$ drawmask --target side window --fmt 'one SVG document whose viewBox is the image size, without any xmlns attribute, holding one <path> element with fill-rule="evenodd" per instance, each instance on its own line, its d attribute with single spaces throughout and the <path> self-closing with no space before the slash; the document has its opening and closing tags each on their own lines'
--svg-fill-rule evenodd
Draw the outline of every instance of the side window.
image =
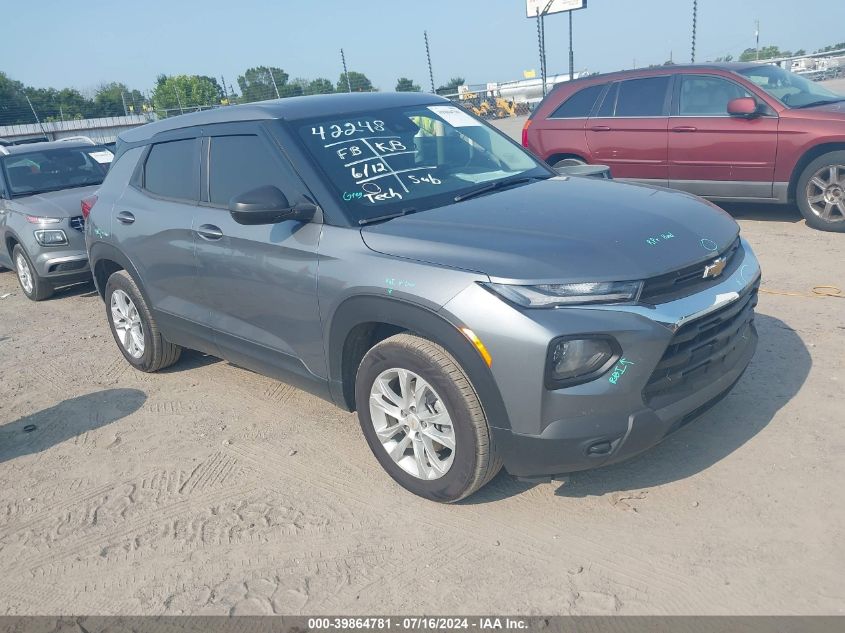
<svg viewBox="0 0 845 633">
<path fill-rule="evenodd" d="M 682 75 L 679 94 L 679 115 L 684 116 L 694 116 L 701 115 L 705 116 L 720 115 L 727 116 L 727 105 L 729 101 L 735 98 L 752 96 L 749 92 L 734 82 L 720 77 L 699 75 Z"/>
<path fill-rule="evenodd" d="M 215 136 L 210 139 L 209 160 L 209 202 L 214 205 L 227 206 L 231 198 L 254 189 L 269 185 L 280 186 L 282 180 L 276 158 L 271 151 L 259 137 L 254 135 Z"/>
<path fill-rule="evenodd" d="M 663 76 L 629 80 L 620 82 L 614 112 L 612 116 L 619 117 L 666 116 L 665 106 L 667 90 L 670 84 L 671 76 Z"/>
<path fill-rule="evenodd" d="M 197 139 L 182 140 L 159 143 L 152 146 L 144 167 L 144 189 L 152 193 L 163 197 L 193 201 L 198 200 L 198 162 Z"/>
<path fill-rule="evenodd" d="M 618 93 L 619 83 L 614 83 L 607 92 L 597 113 L 597 117 L 613 117 Z"/>
<path fill-rule="evenodd" d="M 587 87 L 575 93 L 565 100 L 548 118 L 584 118 L 588 117 L 594 106 L 596 101 L 606 84 L 600 84 Z"/>
</svg>

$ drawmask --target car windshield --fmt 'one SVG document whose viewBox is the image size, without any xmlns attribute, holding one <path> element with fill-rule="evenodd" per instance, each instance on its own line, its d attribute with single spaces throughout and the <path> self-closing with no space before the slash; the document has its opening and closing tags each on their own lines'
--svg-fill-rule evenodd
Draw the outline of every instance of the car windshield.
<svg viewBox="0 0 845 633">
<path fill-rule="evenodd" d="M 553 175 L 550 170 L 501 133 L 456 106 L 445 104 L 381 109 L 346 116 L 316 119 L 296 123 L 297 132 L 311 156 L 328 178 L 340 202 L 354 221 L 362 222 L 394 213 L 419 211 L 455 202 L 455 197 L 496 181 L 523 180 L 530 177 L 547 178 Z"/>
<path fill-rule="evenodd" d="M 811 104 L 815 105 L 844 100 L 843 95 L 837 94 L 812 81 L 773 65 L 761 64 L 738 72 L 785 105 L 793 108 L 805 106 Z"/>
<path fill-rule="evenodd" d="M 102 183 L 114 154 L 105 147 L 87 145 L 83 147 L 61 147 L 7 155 L 0 158 L 1 163 L 12 197 L 23 196 Z"/>
</svg>

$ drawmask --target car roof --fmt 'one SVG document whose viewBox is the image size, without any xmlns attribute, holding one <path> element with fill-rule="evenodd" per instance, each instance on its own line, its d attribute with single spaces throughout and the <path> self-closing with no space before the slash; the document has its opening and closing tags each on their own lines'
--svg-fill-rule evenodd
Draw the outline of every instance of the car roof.
<svg viewBox="0 0 845 633">
<path fill-rule="evenodd" d="M 97 147 L 89 142 L 83 141 L 48 141 L 46 142 L 31 143 L 16 145 L 9 145 L 3 146 L 0 150 L 0 155 L 12 155 L 53 149 L 88 148 Z"/>
<path fill-rule="evenodd" d="M 723 63 L 670 64 L 645 68 L 630 69 L 583 76 L 573 80 L 560 83 L 555 87 L 563 87 L 589 81 L 621 79 L 628 76 L 635 77 L 644 77 L 656 74 L 663 74 L 667 72 L 696 72 L 717 70 L 736 73 L 751 68 L 766 65 L 761 63 L 749 62 L 727 62 Z"/>
<path fill-rule="evenodd" d="M 369 93 L 346 93 L 293 97 L 216 108 L 193 113 L 179 115 L 137 127 L 121 133 L 119 137 L 122 141 L 132 144 L 143 142 L 162 132 L 200 125 L 243 121 L 277 119 L 292 120 L 331 115 L 341 116 L 370 109 L 443 103 L 450 104 L 450 100 L 432 94 L 412 92 Z"/>
</svg>

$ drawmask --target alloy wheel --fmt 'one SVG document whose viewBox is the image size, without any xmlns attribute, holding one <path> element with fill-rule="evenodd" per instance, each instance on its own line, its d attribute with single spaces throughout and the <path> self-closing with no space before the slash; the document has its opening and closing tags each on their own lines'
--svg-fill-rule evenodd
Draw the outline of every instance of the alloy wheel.
<svg viewBox="0 0 845 633">
<path fill-rule="evenodd" d="M 370 391 L 370 413 L 373 426 L 383 448 L 394 462 L 408 474 L 423 480 L 439 479 L 448 472 L 453 462 L 456 438 L 453 423 L 444 402 L 433 388 L 419 375 L 407 369 L 393 368 L 381 373 L 375 380 Z"/>
<path fill-rule="evenodd" d="M 138 359 L 143 356 L 145 348 L 143 326 L 136 306 L 127 293 L 120 289 L 116 289 L 112 292 L 110 304 L 113 326 L 122 346 L 131 357 Z"/>
<path fill-rule="evenodd" d="M 33 275 L 28 262 L 23 254 L 19 252 L 15 259 L 15 265 L 19 280 L 24 291 L 28 294 L 32 294 L 34 289 L 34 282 Z"/>
<path fill-rule="evenodd" d="M 808 205 L 813 213 L 827 222 L 845 222 L 845 165 L 828 165 L 818 170 L 808 181 L 806 193 Z"/>
</svg>

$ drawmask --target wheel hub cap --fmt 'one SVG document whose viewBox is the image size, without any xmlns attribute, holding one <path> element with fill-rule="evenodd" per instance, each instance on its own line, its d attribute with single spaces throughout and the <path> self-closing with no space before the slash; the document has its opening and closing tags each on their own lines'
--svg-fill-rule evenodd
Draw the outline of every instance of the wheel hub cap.
<svg viewBox="0 0 845 633">
<path fill-rule="evenodd" d="M 373 383 L 370 396 L 370 411 L 372 423 L 378 438 L 390 458 L 403 470 L 415 477 L 426 480 L 438 479 L 447 473 L 453 462 L 456 438 L 451 417 L 437 392 L 421 377 L 410 370 L 396 368 L 383 371 Z"/>
<path fill-rule="evenodd" d="M 824 167 L 816 172 L 808 183 L 806 193 L 808 205 L 813 213 L 827 222 L 845 222 L 845 165 L 831 165 Z"/>
<path fill-rule="evenodd" d="M 34 285 L 32 273 L 26 260 L 20 252 L 17 256 L 15 261 L 18 277 L 21 284 L 26 293 L 31 294 L 33 291 Z"/>
<path fill-rule="evenodd" d="M 122 346 L 127 353 L 134 358 L 142 358 L 145 349 L 143 328 L 138 311 L 133 301 L 124 291 L 117 289 L 111 295 L 110 306 L 114 330 Z"/>
</svg>

